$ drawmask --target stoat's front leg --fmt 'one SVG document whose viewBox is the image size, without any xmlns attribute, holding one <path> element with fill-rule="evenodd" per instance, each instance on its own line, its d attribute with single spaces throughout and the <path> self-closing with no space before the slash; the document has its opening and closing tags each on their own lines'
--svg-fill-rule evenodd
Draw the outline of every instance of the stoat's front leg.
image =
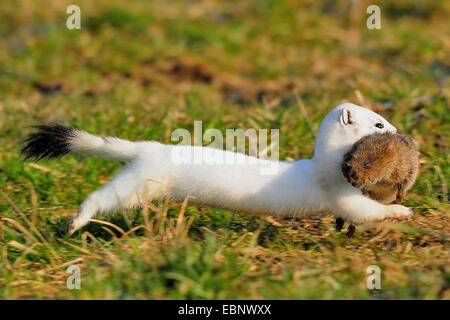
<svg viewBox="0 0 450 320">
<path fill-rule="evenodd" d="M 391 218 L 403 220 L 411 218 L 413 214 L 412 210 L 404 206 L 395 204 L 391 205 L 384 205 L 363 195 L 357 190 L 349 186 L 344 185 L 337 189 L 334 193 L 330 194 L 330 209 L 334 212 L 336 216 L 351 223 L 356 225 L 368 222 L 376 222 Z"/>
</svg>

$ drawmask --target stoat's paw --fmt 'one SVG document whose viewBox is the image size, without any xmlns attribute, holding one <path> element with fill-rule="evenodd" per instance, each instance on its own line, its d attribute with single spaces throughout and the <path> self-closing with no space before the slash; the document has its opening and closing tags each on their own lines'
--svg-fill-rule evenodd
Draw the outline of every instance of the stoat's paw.
<svg viewBox="0 0 450 320">
<path fill-rule="evenodd" d="M 414 213 L 415 212 L 411 209 L 401 205 L 397 205 L 395 204 L 389 206 L 389 211 L 390 211 L 387 217 L 386 216 L 387 219 L 392 218 L 402 220 L 408 220 L 412 218 Z"/>
<path fill-rule="evenodd" d="M 86 222 L 85 222 L 78 216 L 69 221 L 69 222 L 66 227 L 66 230 L 69 236 L 70 236 L 75 232 L 88 223 Z"/>
</svg>

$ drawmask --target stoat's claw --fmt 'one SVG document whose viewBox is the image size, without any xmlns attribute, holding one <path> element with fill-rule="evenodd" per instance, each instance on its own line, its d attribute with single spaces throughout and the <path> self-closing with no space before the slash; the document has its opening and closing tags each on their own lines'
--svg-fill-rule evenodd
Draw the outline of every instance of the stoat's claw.
<svg viewBox="0 0 450 320">
<path fill-rule="evenodd" d="M 340 232 L 342 229 L 344 224 L 344 220 L 341 218 L 336 218 L 335 223 L 336 221 L 336 231 Z"/>
<path fill-rule="evenodd" d="M 353 238 L 356 228 L 353 224 L 350 224 L 347 229 L 346 236 L 346 237 L 350 239 L 351 238 Z"/>
</svg>

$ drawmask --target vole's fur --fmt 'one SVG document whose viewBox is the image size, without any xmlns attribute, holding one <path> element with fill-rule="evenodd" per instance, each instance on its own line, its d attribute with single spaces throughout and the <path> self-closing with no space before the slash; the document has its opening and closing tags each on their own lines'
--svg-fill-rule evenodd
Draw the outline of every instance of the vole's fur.
<svg viewBox="0 0 450 320">
<path fill-rule="evenodd" d="M 417 177 L 419 169 L 419 163 L 418 152 L 411 137 L 406 135 L 387 133 L 374 134 L 361 138 L 344 157 L 342 168 L 343 173 L 350 184 L 357 188 L 361 189 L 363 193 L 373 199 L 383 203 L 390 203 L 395 200 L 399 203 L 403 202 L 406 193 L 413 185 Z"/>
<path fill-rule="evenodd" d="M 153 141 L 133 142 L 112 137 L 102 138 L 77 129 L 55 125 L 41 125 L 27 139 L 22 151 L 30 159 L 55 158 L 68 153 L 90 153 L 113 159 L 129 161 L 128 165 L 107 184 L 87 197 L 80 207 L 77 216 L 67 225 L 70 234 L 85 225 L 95 215 L 144 205 L 146 201 L 158 201 L 168 197 L 179 202 L 191 195 L 190 203 L 255 214 L 268 214 L 278 216 L 302 216 L 329 213 L 356 224 L 393 218 L 410 218 L 413 211 L 401 205 L 384 205 L 363 195 L 360 190 L 351 186 L 342 175 L 341 166 L 343 157 L 360 138 L 375 133 L 396 132 L 395 128 L 381 116 L 367 109 L 348 103 L 344 103 L 334 108 L 322 121 L 316 141 L 314 158 L 289 162 L 260 159 L 241 154 L 198 146 L 166 145 Z M 178 162 L 178 154 L 192 154 L 203 157 L 203 162 Z M 231 163 L 215 163 L 216 156 L 234 159 Z M 276 168 L 268 174 L 264 173 L 264 168 Z"/>
<path fill-rule="evenodd" d="M 418 175 L 419 169 L 419 153 L 415 145 L 413 140 L 410 136 L 390 133 L 390 131 L 385 133 L 377 133 L 363 137 L 353 145 L 350 151 L 345 154 L 342 166 L 342 172 L 350 184 L 355 187 L 361 189 L 363 194 L 375 200 L 386 204 L 391 203 L 395 200 L 398 203 L 402 203 L 408 190 L 412 187 Z M 344 223 L 343 219 L 339 218 L 336 221 L 336 227 L 339 232 L 342 228 Z M 352 238 L 354 231 L 354 226 L 350 225 L 346 235 Z"/>
</svg>

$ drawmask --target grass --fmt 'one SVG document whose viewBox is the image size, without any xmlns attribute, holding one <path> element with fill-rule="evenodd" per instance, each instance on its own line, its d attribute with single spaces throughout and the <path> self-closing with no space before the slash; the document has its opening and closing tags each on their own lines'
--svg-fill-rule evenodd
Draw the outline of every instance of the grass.
<svg viewBox="0 0 450 320">
<path fill-rule="evenodd" d="M 67 1 L 21 1 L 3 1 L 0 5 L 0 157 L 0 299 L 324 299 L 450 299 L 448 178 L 449 174 L 448 134 L 450 125 L 448 77 L 450 73 L 448 19 L 450 8 L 447 1 L 381 1 L 382 30 L 367 30 L 365 8 L 374 1 L 349 2 L 345 1 L 161 1 L 78 1 L 82 14 L 82 30 L 66 30 L 65 25 Z M 284 220 L 237 215 L 229 228 L 232 212 L 165 202 L 132 212 L 122 212 L 98 219 L 110 225 L 93 222 L 69 238 L 64 227 L 84 198 L 110 178 L 122 164 L 95 157 L 70 156 L 54 162 L 25 163 L 18 152 L 30 124 L 55 121 L 105 135 L 115 135 L 134 140 L 153 139 L 170 144 L 170 133 L 177 128 L 193 129 L 194 120 L 202 120 L 205 128 L 280 128 L 280 158 L 290 160 L 313 156 L 314 134 L 327 111 L 343 100 L 372 108 L 417 141 L 421 152 L 421 171 L 417 182 L 407 196 L 406 205 L 415 209 L 415 220 L 398 224 L 383 224 L 378 228 L 358 232 L 352 240 L 334 230 L 333 217 Z M 377 264 L 382 270 L 382 290 L 366 289 L 366 267 Z M 68 290 L 66 284 L 69 264 L 77 264 L 81 270 L 81 290 Z"/>
</svg>

